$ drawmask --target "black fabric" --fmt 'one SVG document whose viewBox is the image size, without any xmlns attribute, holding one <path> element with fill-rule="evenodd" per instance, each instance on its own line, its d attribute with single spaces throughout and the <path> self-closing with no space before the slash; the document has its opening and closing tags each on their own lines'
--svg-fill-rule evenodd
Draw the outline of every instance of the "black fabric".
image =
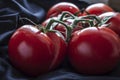
<svg viewBox="0 0 120 80">
<path fill-rule="evenodd" d="M 30 0 L 0 0 L 0 80 L 120 80 L 120 66 L 118 65 L 113 71 L 103 75 L 86 75 L 80 74 L 73 70 L 71 66 L 67 61 L 67 60 L 58 68 L 57 69 L 52 71 L 48 73 L 43 75 L 39 75 L 38 77 L 30 77 L 25 75 L 18 70 L 13 67 L 9 60 L 8 53 L 8 43 L 11 36 L 15 30 L 25 24 L 31 24 L 30 22 L 23 20 L 25 21 L 20 21 L 19 18 L 22 17 L 26 17 L 30 19 L 34 22 L 38 24 L 40 24 L 44 19 L 45 21 L 45 17 L 48 10 L 51 6 L 59 2 L 65 1 L 74 3 L 75 4 L 81 9 L 84 8 L 89 5 L 89 4 L 79 0 Z"/>
</svg>

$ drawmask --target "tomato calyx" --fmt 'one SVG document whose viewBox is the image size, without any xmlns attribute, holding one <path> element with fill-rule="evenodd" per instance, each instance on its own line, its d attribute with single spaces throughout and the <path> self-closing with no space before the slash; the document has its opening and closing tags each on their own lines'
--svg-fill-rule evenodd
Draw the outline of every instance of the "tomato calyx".
<svg viewBox="0 0 120 80">
<path fill-rule="evenodd" d="M 64 25 L 66 29 L 66 33 L 67 39 L 66 37 L 66 42 L 70 40 L 69 39 L 71 35 L 72 28 L 71 27 L 67 27 L 69 26 L 67 25 L 63 22 L 62 21 L 51 18 L 49 22 L 46 26 L 47 27 L 42 27 L 42 26 L 37 24 L 31 20 L 27 18 L 23 17 L 24 18 L 20 18 L 20 20 L 26 20 L 32 23 L 34 26 L 35 27 L 40 30 L 40 32 L 46 33 L 49 32 L 54 32 L 60 35 L 63 40 L 65 40 L 64 36 L 57 30 L 52 29 L 56 26 L 51 24 L 56 23 L 58 23 Z"/>
<path fill-rule="evenodd" d="M 107 16 L 102 19 L 101 20 L 99 24 L 98 25 L 100 26 L 107 23 L 113 16 Z M 110 25 L 109 23 L 108 25 Z"/>
<path fill-rule="evenodd" d="M 80 23 L 81 25 L 80 29 L 79 27 L 80 30 L 84 28 L 88 27 L 92 27 L 98 24 L 99 22 L 100 24 L 100 18 L 94 15 L 90 15 L 78 17 L 73 15 L 72 13 L 65 11 L 64 10 L 60 16 L 59 16 L 57 20 L 51 18 L 51 19 L 47 26 L 45 27 L 50 30 L 50 26 L 55 22 L 57 22 L 59 25 L 59 23 L 63 25 L 64 25 L 64 26 L 66 29 L 66 34 L 67 38 L 66 41 L 68 42 L 71 36 L 72 32 L 74 32 L 74 28 L 78 27 L 77 24 Z M 64 19 L 72 19 L 73 20 L 71 24 L 69 25 L 68 25 L 64 23 Z M 87 26 L 86 25 L 87 23 Z"/>
<path fill-rule="evenodd" d="M 70 16 L 70 19 L 72 16 L 72 19 L 76 20 L 77 19 L 78 20 L 79 18 L 79 22 L 81 20 L 82 21 L 89 21 L 87 19 L 96 21 L 96 24 L 95 25 L 99 23 L 100 23 L 100 18 L 98 16 L 94 15 L 90 15 L 82 16 L 78 17 L 67 11 L 63 11 L 60 17 L 59 18 L 60 21 L 64 21 L 63 20 L 67 15 L 67 20 Z M 85 19 L 86 19 L 87 20 L 85 20 Z M 75 22 L 76 22 L 76 21 L 75 20 Z"/>
<path fill-rule="evenodd" d="M 48 24 L 47 23 L 46 30 L 52 30 L 53 28 L 51 25 L 56 22 L 56 23 L 60 23 L 60 24 L 64 25 L 64 26 L 66 30 L 66 35 L 67 39 L 66 37 L 66 42 L 68 42 L 71 35 L 72 29 L 72 28 L 67 25 L 63 22 L 58 20 L 53 19 L 52 18 Z M 56 31 L 55 29 L 54 31 Z M 59 32 L 59 31 L 58 30 L 58 32 Z M 62 34 L 61 33 L 61 35 L 62 35 Z"/>
<path fill-rule="evenodd" d="M 49 23 L 46 27 L 42 27 L 42 26 L 37 24 L 31 20 L 27 18 L 23 17 L 19 19 L 22 20 L 26 20 L 32 23 L 34 26 L 35 27 L 39 30 L 41 30 L 39 31 L 45 33 L 49 32 L 53 32 L 61 36 L 62 39 L 65 40 L 64 36 L 58 31 L 53 29 L 53 28 L 52 24 L 56 21 L 57 22 L 56 20 L 51 19 Z"/>
<path fill-rule="evenodd" d="M 70 39 L 73 29 L 76 28 L 78 23 L 81 22 L 82 26 L 85 24 L 88 23 L 90 25 L 87 27 L 92 27 L 94 25 L 93 21 L 94 20 L 84 19 L 75 18 L 72 24 L 70 25 L 65 24 L 63 21 L 52 19 L 50 20 L 46 27 L 46 30 L 53 30 L 54 26 L 52 27 L 53 22 L 54 23 L 58 23 L 64 25 L 64 26 L 66 30 L 66 38 L 67 36 L 66 41 L 67 43 Z M 80 28 L 82 29 L 83 27 Z M 56 31 L 55 29 L 54 31 Z M 58 30 L 58 32 L 59 32 L 59 31 Z"/>
<path fill-rule="evenodd" d="M 88 23 L 88 26 L 87 27 L 92 27 L 94 25 L 93 20 L 85 19 L 75 19 L 72 25 L 74 29 L 76 27 L 78 26 L 75 26 L 79 23 L 81 23 L 82 27 L 81 29 L 86 27 L 86 26 L 83 25 L 87 23 Z"/>
<path fill-rule="evenodd" d="M 60 21 L 64 21 L 63 20 L 67 15 L 67 19 L 68 17 L 73 19 L 78 18 L 76 16 L 71 13 L 67 11 L 63 11 L 60 17 L 59 18 Z"/>
</svg>

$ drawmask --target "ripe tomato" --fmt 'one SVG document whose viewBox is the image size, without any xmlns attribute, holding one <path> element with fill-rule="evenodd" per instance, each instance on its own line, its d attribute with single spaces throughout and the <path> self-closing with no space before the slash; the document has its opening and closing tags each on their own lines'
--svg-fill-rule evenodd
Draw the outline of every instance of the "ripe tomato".
<svg viewBox="0 0 120 80">
<path fill-rule="evenodd" d="M 87 15 L 87 13 L 89 14 L 99 15 L 106 12 L 114 12 L 114 10 L 111 7 L 103 3 L 95 3 L 95 4 L 92 4 L 87 7 L 84 12 L 83 15 Z M 88 12 L 86 13 L 86 12 Z"/>
<path fill-rule="evenodd" d="M 66 44 L 65 42 L 57 33 L 51 32 L 44 33 L 38 30 L 38 29 L 31 25 L 24 25 L 15 32 L 12 36 L 9 42 L 9 47 L 8 45 L 9 53 L 9 57 L 11 61 L 12 64 L 21 71 L 28 75 L 32 76 L 36 76 L 47 72 L 53 69 L 54 69 L 60 64 L 64 57 L 66 52 Z"/>
<path fill-rule="evenodd" d="M 52 17 L 57 16 L 63 12 L 61 11 L 67 11 L 72 13 L 73 14 L 74 14 L 80 13 L 80 9 L 74 4 L 69 2 L 62 2 L 58 3 L 54 5 L 48 10 L 47 17 L 48 18 Z M 77 14 L 79 15 L 81 14 Z"/>
<path fill-rule="evenodd" d="M 112 70 L 117 64 L 119 60 L 119 54 L 120 50 L 119 39 L 116 33 L 111 30 L 112 29 L 107 28 L 103 29 L 103 28 L 90 27 L 88 28 L 83 29 L 80 31 L 78 31 L 72 36 L 68 46 L 69 48 L 68 47 L 69 54 L 69 58 L 72 65 L 79 73 L 90 74 L 103 74 Z"/>
<path fill-rule="evenodd" d="M 108 16 L 112 16 L 111 17 L 106 23 L 107 24 L 111 24 L 107 27 L 109 28 L 116 32 L 120 37 L 120 13 L 116 12 L 108 12 L 104 13 L 98 16 L 102 19 Z"/>
</svg>

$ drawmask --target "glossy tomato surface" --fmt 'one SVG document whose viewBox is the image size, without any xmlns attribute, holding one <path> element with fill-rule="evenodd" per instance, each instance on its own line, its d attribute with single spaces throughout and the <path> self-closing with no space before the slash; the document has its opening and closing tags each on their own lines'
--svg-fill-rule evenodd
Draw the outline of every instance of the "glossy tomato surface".
<svg viewBox="0 0 120 80">
<path fill-rule="evenodd" d="M 19 70 L 30 76 L 37 76 L 41 74 L 43 74 L 51 70 L 52 69 L 56 68 L 61 62 L 62 61 L 65 54 L 66 43 L 65 42 L 60 36 L 54 33 L 49 34 L 49 37 L 47 34 L 40 31 L 36 28 L 34 26 L 28 25 L 24 25 L 15 32 L 11 38 L 9 44 L 9 57 L 11 61 L 12 64 Z M 53 42 L 53 38 L 55 39 Z"/>
<path fill-rule="evenodd" d="M 94 3 L 96 4 L 92 4 L 88 6 L 85 10 L 85 13 L 84 11 L 83 15 L 87 15 L 88 12 L 88 14 L 99 15 L 106 12 L 113 12 L 114 11 L 111 7 L 106 4 L 102 3 Z"/>
<path fill-rule="evenodd" d="M 54 50 L 55 52 L 54 53 L 54 57 L 51 64 L 50 69 L 54 69 L 58 67 L 64 60 L 64 59 L 66 56 L 67 43 L 65 41 L 61 36 L 60 34 L 56 32 L 56 34 L 53 32 L 49 32 L 48 31 L 47 36 L 49 36 L 49 37 L 52 41 L 53 44 L 54 42 L 54 48 L 55 46 Z"/>
<path fill-rule="evenodd" d="M 110 71 L 118 64 L 119 58 L 119 48 L 120 50 L 119 40 L 118 36 L 111 30 L 107 28 L 106 29 L 102 29 L 94 27 L 88 27 L 90 28 L 86 28 L 80 31 L 75 32 L 72 37 L 69 43 L 69 58 L 71 63 L 74 69 L 75 68 L 79 73 L 90 74 L 102 74 L 106 73 Z"/>
<path fill-rule="evenodd" d="M 61 11 L 67 11 L 72 13 L 72 14 L 80 13 L 80 9 L 74 4 L 69 2 L 61 2 L 59 3 L 58 3 L 54 5 L 48 10 L 47 17 L 48 18 L 52 17 L 57 16 L 63 12 Z M 79 15 L 81 14 L 77 14 Z"/>
</svg>

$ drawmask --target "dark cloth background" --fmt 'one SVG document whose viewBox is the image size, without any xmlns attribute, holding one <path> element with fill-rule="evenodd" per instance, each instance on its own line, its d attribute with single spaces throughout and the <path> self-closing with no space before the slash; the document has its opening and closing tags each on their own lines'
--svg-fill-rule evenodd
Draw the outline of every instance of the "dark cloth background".
<svg viewBox="0 0 120 80">
<path fill-rule="evenodd" d="M 89 4 L 85 2 L 78 0 L 30 0 L 0 0 L 0 80 L 120 80 L 120 67 L 119 65 L 112 71 L 106 74 L 102 75 L 88 75 L 80 74 L 73 70 L 73 69 L 67 61 L 63 62 L 61 66 L 58 68 L 48 73 L 43 75 L 39 75 L 38 77 L 30 77 L 25 75 L 18 70 L 14 68 L 11 64 L 9 60 L 8 53 L 8 43 L 11 36 L 17 28 L 18 28 L 25 24 L 31 24 L 31 23 L 25 20 L 24 21 L 20 21 L 19 18 L 22 17 L 26 17 L 30 19 L 34 22 L 38 24 L 45 20 L 45 17 L 48 10 L 51 6 L 59 2 L 65 1 L 74 3 L 75 4 L 81 9 L 87 7 Z"/>
</svg>

